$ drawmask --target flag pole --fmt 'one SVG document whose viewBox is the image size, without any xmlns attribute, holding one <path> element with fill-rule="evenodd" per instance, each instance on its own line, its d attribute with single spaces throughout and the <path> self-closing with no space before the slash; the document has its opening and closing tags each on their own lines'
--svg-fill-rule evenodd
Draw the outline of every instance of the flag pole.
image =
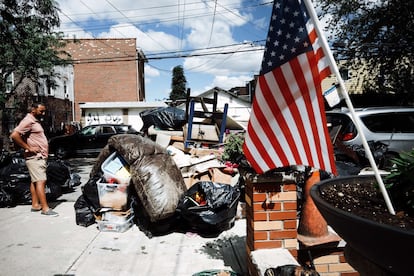
<svg viewBox="0 0 414 276">
<path fill-rule="evenodd" d="M 361 136 L 362 142 L 364 149 L 374 173 L 385 201 L 389 212 L 393 215 L 395 215 L 395 212 L 380 174 L 364 134 L 357 119 L 354 108 L 350 99 L 344 82 L 341 76 L 335 60 L 325 37 L 321 30 L 318 19 L 311 0 L 303 0 L 305 4 L 310 17 L 313 21 L 318 37 L 321 41 L 321 45 L 323 49 L 325 54 L 328 58 L 333 72 L 338 80 L 342 95 L 344 98 L 351 115 L 355 123 L 358 132 Z"/>
</svg>

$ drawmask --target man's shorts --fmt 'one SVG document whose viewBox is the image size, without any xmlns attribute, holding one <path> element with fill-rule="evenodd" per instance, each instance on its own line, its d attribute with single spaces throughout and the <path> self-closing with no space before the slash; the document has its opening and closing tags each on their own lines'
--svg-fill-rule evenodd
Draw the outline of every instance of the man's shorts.
<svg viewBox="0 0 414 276">
<path fill-rule="evenodd" d="M 29 171 L 29 173 L 31 177 L 31 181 L 34 182 L 47 180 L 47 176 L 46 172 L 47 166 L 47 160 L 42 158 L 32 158 L 26 160 L 26 165 Z"/>
</svg>

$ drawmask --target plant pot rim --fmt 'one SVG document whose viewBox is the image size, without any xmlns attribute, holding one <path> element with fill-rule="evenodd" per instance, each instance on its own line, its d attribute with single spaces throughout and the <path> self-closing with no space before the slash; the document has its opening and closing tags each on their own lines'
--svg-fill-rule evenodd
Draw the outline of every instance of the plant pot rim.
<svg viewBox="0 0 414 276">
<path fill-rule="evenodd" d="M 376 182 L 375 176 L 347 176 L 345 177 L 340 177 L 324 180 L 314 185 L 310 191 L 311 196 L 316 206 L 326 221 L 346 243 L 361 255 L 372 262 L 386 270 L 397 275 L 408 275 L 412 274 L 412 256 L 408 253 L 414 246 L 414 231 L 400 228 L 394 226 L 381 223 L 361 217 L 336 207 L 326 202 L 320 195 L 320 193 L 324 186 L 328 186 L 336 184 L 341 185 L 353 183 L 372 182 Z"/>
<path fill-rule="evenodd" d="M 324 206 L 336 209 L 336 212 L 340 213 L 345 216 L 353 216 L 355 220 L 357 220 L 366 223 L 375 225 L 379 227 L 386 228 L 390 230 L 400 232 L 406 234 L 412 234 L 414 239 L 414 230 L 410 229 L 399 228 L 399 227 L 374 221 L 354 214 L 351 212 L 346 211 L 336 207 L 322 199 L 320 195 L 322 187 L 328 184 L 332 183 L 343 182 L 351 180 L 359 179 L 367 181 L 368 180 L 372 180 L 376 181 L 375 176 L 369 175 L 358 175 L 356 176 L 350 176 L 338 177 L 331 179 L 324 180 L 318 183 L 312 187 L 310 192 L 311 196 L 314 200 L 320 198 L 319 203 Z"/>
</svg>

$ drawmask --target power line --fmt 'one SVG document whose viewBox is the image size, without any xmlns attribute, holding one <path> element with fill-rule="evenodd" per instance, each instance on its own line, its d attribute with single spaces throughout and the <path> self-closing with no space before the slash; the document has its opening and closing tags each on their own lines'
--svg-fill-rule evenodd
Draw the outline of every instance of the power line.
<svg viewBox="0 0 414 276">
<path fill-rule="evenodd" d="M 113 4 L 110 0 L 105 1 L 114 9 L 116 13 L 120 15 L 134 26 L 139 22 L 140 27 L 147 24 L 160 24 L 178 20 L 178 25 L 181 25 L 181 30 L 179 29 L 181 44 L 178 51 L 161 52 L 146 54 L 146 60 L 159 60 L 185 58 L 209 56 L 214 55 L 227 55 L 227 57 L 220 62 L 223 63 L 233 55 L 238 53 L 258 51 L 263 50 L 263 45 L 254 45 L 254 43 L 264 44 L 264 40 L 254 41 L 250 43 L 254 48 L 247 49 L 244 47 L 247 43 L 219 46 L 213 47 L 209 47 L 212 38 L 215 19 L 218 14 L 224 16 L 229 20 L 233 20 L 225 15 L 230 13 L 240 18 L 247 23 L 258 27 L 258 25 L 252 23 L 238 13 L 232 10 L 232 8 L 239 9 L 239 4 L 235 5 L 230 4 L 223 6 L 215 0 L 215 5 L 213 10 L 213 14 L 206 12 L 205 5 L 202 9 L 195 5 L 203 4 L 211 7 L 208 3 L 200 2 L 182 2 L 179 0 L 177 4 L 172 5 L 156 6 L 139 8 L 141 12 L 143 9 L 154 10 L 160 9 L 163 10 L 171 10 L 166 12 L 154 13 L 138 17 L 127 16 L 124 12 Z M 184 31 L 184 24 L 185 20 L 207 16 L 213 16 L 208 45 L 206 48 L 198 49 L 182 50 Z M 129 56 L 130 57 L 107 59 L 98 58 L 94 59 L 84 59 L 76 60 L 77 63 L 117 62 L 136 60 L 138 58 Z M 174 13 L 171 8 L 178 7 L 178 17 L 176 16 L 171 18 L 165 17 L 162 20 L 143 22 L 137 19 L 142 19 L 148 16 L 161 16 Z M 272 4 L 272 2 L 258 4 L 242 7 L 249 9 Z M 94 16 L 102 17 L 101 11 L 99 15 L 81 0 L 82 4 L 88 8 Z M 62 12 L 70 21 L 79 26 L 84 30 L 84 28 L 80 25 L 82 21 L 75 21 L 66 14 Z M 97 25 L 93 28 L 88 28 L 88 31 L 97 30 L 106 25 Z M 125 37 L 119 30 L 123 26 L 110 27 Z M 143 31 L 144 34 L 163 48 L 165 48 L 149 35 Z M 237 50 L 228 48 L 234 46 L 240 47 Z M 221 11 L 216 10 L 219 4 L 222 9 Z M 130 12 L 134 10 L 126 10 Z M 112 20 L 117 20 L 112 17 Z M 180 14 L 181 10 L 182 16 Z"/>
<path fill-rule="evenodd" d="M 107 3 L 117 11 L 125 18 L 129 21 L 130 21 L 129 23 L 135 26 L 127 16 L 121 11 L 116 7 L 108 0 L 106 0 Z M 157 41 L 150 36 L 144 32 L 143 33 L 153 41 L 163 48 L 165 49 L 166 48 Z"/>
<path fill-rule="evenodd" d="M 214 26 L 215 20 L 217 9 L 217 0 L 215 0 L 214 10 L 212 22 L 209 36 L 208 44 L 207 44 L 208 46 L 206 47 L 209 47 L 211 42 Z"/>
<path fill-rule="evenodd" d="M 123 10 L 119 9 L 111 3 L 110 4 L 115 10 L 119 14 L 123 16 L 119 18 L 111 18 L 112 21 L 117 21 L 121 18 L 126 18 L 130 24 L 136 26 L 138 23 L 140 27 L 141 26 L 155 24 L 159 24 L 177 21 L 177 17 L 175 16 L 161 20 L 150 20 L 146 22 L 141 20 L 144 17 L 136 17 L 140 20 L 133 20 L 132 17 L 127 17 L 123 12 Z M 211 13 L 206 13 L 204 8 L 197 8 L 189 9 L 188 6 L 193 5 L 200 4 L 200 2 L 192 2 L 188 3 L 184 3 L 184 8 L 187 14 L 182 16 L 182 21 L 187 20 L 194 18 L 198 18 L 207 16 L 211 16 Z M 231 5 L 224 6 L 219 3 L 216 4 L 219 5 L 224 9 L 224 11 L 216 12 L 216 15 L 224 15 L 230 13 L 240 18 L 245 21 L 245 22 L 261 29 L 261 27 L 247 20 L 231 10 Z M 145 8 L 145 7 L 138 9 L 143 10 L 163 9 L 177 6 L 175 3 L 174 5 L 154 6 Z M 99 30 L 107 27 L 108 24 L 103 24 L 99 25 L 96 25 L 93 27 L 88 28 L 88 31 Z M 92 13 L 72 14 L 68 14 L 71 16 L 76 16 L 83 15 L 87 16 L 91 14 L 97 16 L 99 15 L 90 8 L 91 7 L 86 6 Z M 265 6 L 273 3 L 271 2 L 267 2 L 265 3 L 257 4 L 244 7 L 246 9 L 256 8 L 261 6 Z M 76 22 L 74 20 L 70 20 L 77 25 L 80 26 L 80 30 L 85 30 L 82 26 L 83 22 L 88 22 L 89 19 L 83 21 L 78 19 Z M 174 12 L 162 12 L 164 13 L 152 14 L 146 15 L 151 17 L 169 14 Z M 76 29 L 62 29 L 63 32 L 74 32 L 79 31 Z M 191 11 L 197 11 L 199 10 L 203 12 L 192 14 Z M 103 13 L 113 13 L 111 12 L 100 12 L 99 14 L 101 18 Z M 118 26 L 119 27 L 112 27 L 113 29 L 122 28 Z M 128 10 L 128 12 L 135 11 L 133 10 Z M 86 4 L 82 2 L 84 5 Z M 68 17 L 68 15 L 64 16 Z"/>
<path fill-rule="evenodd" d="M 262 51 L 263 47 L 258 48 L 246 49 L 240 49 L 236 51 L 232 50 L 226 51 L 220 51 L 205 53 L 198 53 L 188 54 L 174 55 L 158 56 L 150 57 L 146 57 L 146 60 L 160 60 L 167 59 L 184 58 L 199 57 L 203 56 L 220 55 L 234 54 L 238 53 L 249 52 Z M 103 58 L 81 59 L 75 59 L 72 61 L 76 64 L 95 63 L 118 62 L 122 62 L 135 61 L 140 58 L 134 57 L 135 58 L 127 57 L 114 57 L 112 58 Z"/>
<path fill-rule="evenodd" d="M 249 45 L 253 47 L 263 47 L 264 45 L 265 40 L 257 40 L 255 41 L 239 43 L 238 43 L 227 45 L 215 46 L 202 48 L 194 49 L 183 50 L 179 51 L 159 52 L 154 52 L 150 54 L 146 54 L 146 56 L 163 55 L 167 55 L 183 53 L 190 52 L 201 51 L 217 49 L 221 49 L 225 48 L 238 46 Z"/>
</svg>

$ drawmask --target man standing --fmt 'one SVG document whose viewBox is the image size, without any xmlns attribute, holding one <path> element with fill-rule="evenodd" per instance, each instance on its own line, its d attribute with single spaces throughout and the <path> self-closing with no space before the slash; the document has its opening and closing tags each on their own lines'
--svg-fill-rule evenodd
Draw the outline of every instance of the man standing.
<svg viewBox="0 0 414 276">
<path fill-rule="evenodd" d="M 41 211 L 41 215 L 54 216 L 58 216 L 58 214 L 50 208 L 47 202 L 45 188 L 47 179 L 46 168 L 47 170 L 48 147 L 48 141 L 43 128 L 39 121 L 46 111 L 45 105 L 41 103 L 34 103 L 32 106 L 30 111 L 14 130 L 10 136 L 14 142 L 25 150 L 24 154 L 26 165 L 29 171 L 31 179 L 30 189 L 32 200 L 31 212 Z"/>
</svg>

